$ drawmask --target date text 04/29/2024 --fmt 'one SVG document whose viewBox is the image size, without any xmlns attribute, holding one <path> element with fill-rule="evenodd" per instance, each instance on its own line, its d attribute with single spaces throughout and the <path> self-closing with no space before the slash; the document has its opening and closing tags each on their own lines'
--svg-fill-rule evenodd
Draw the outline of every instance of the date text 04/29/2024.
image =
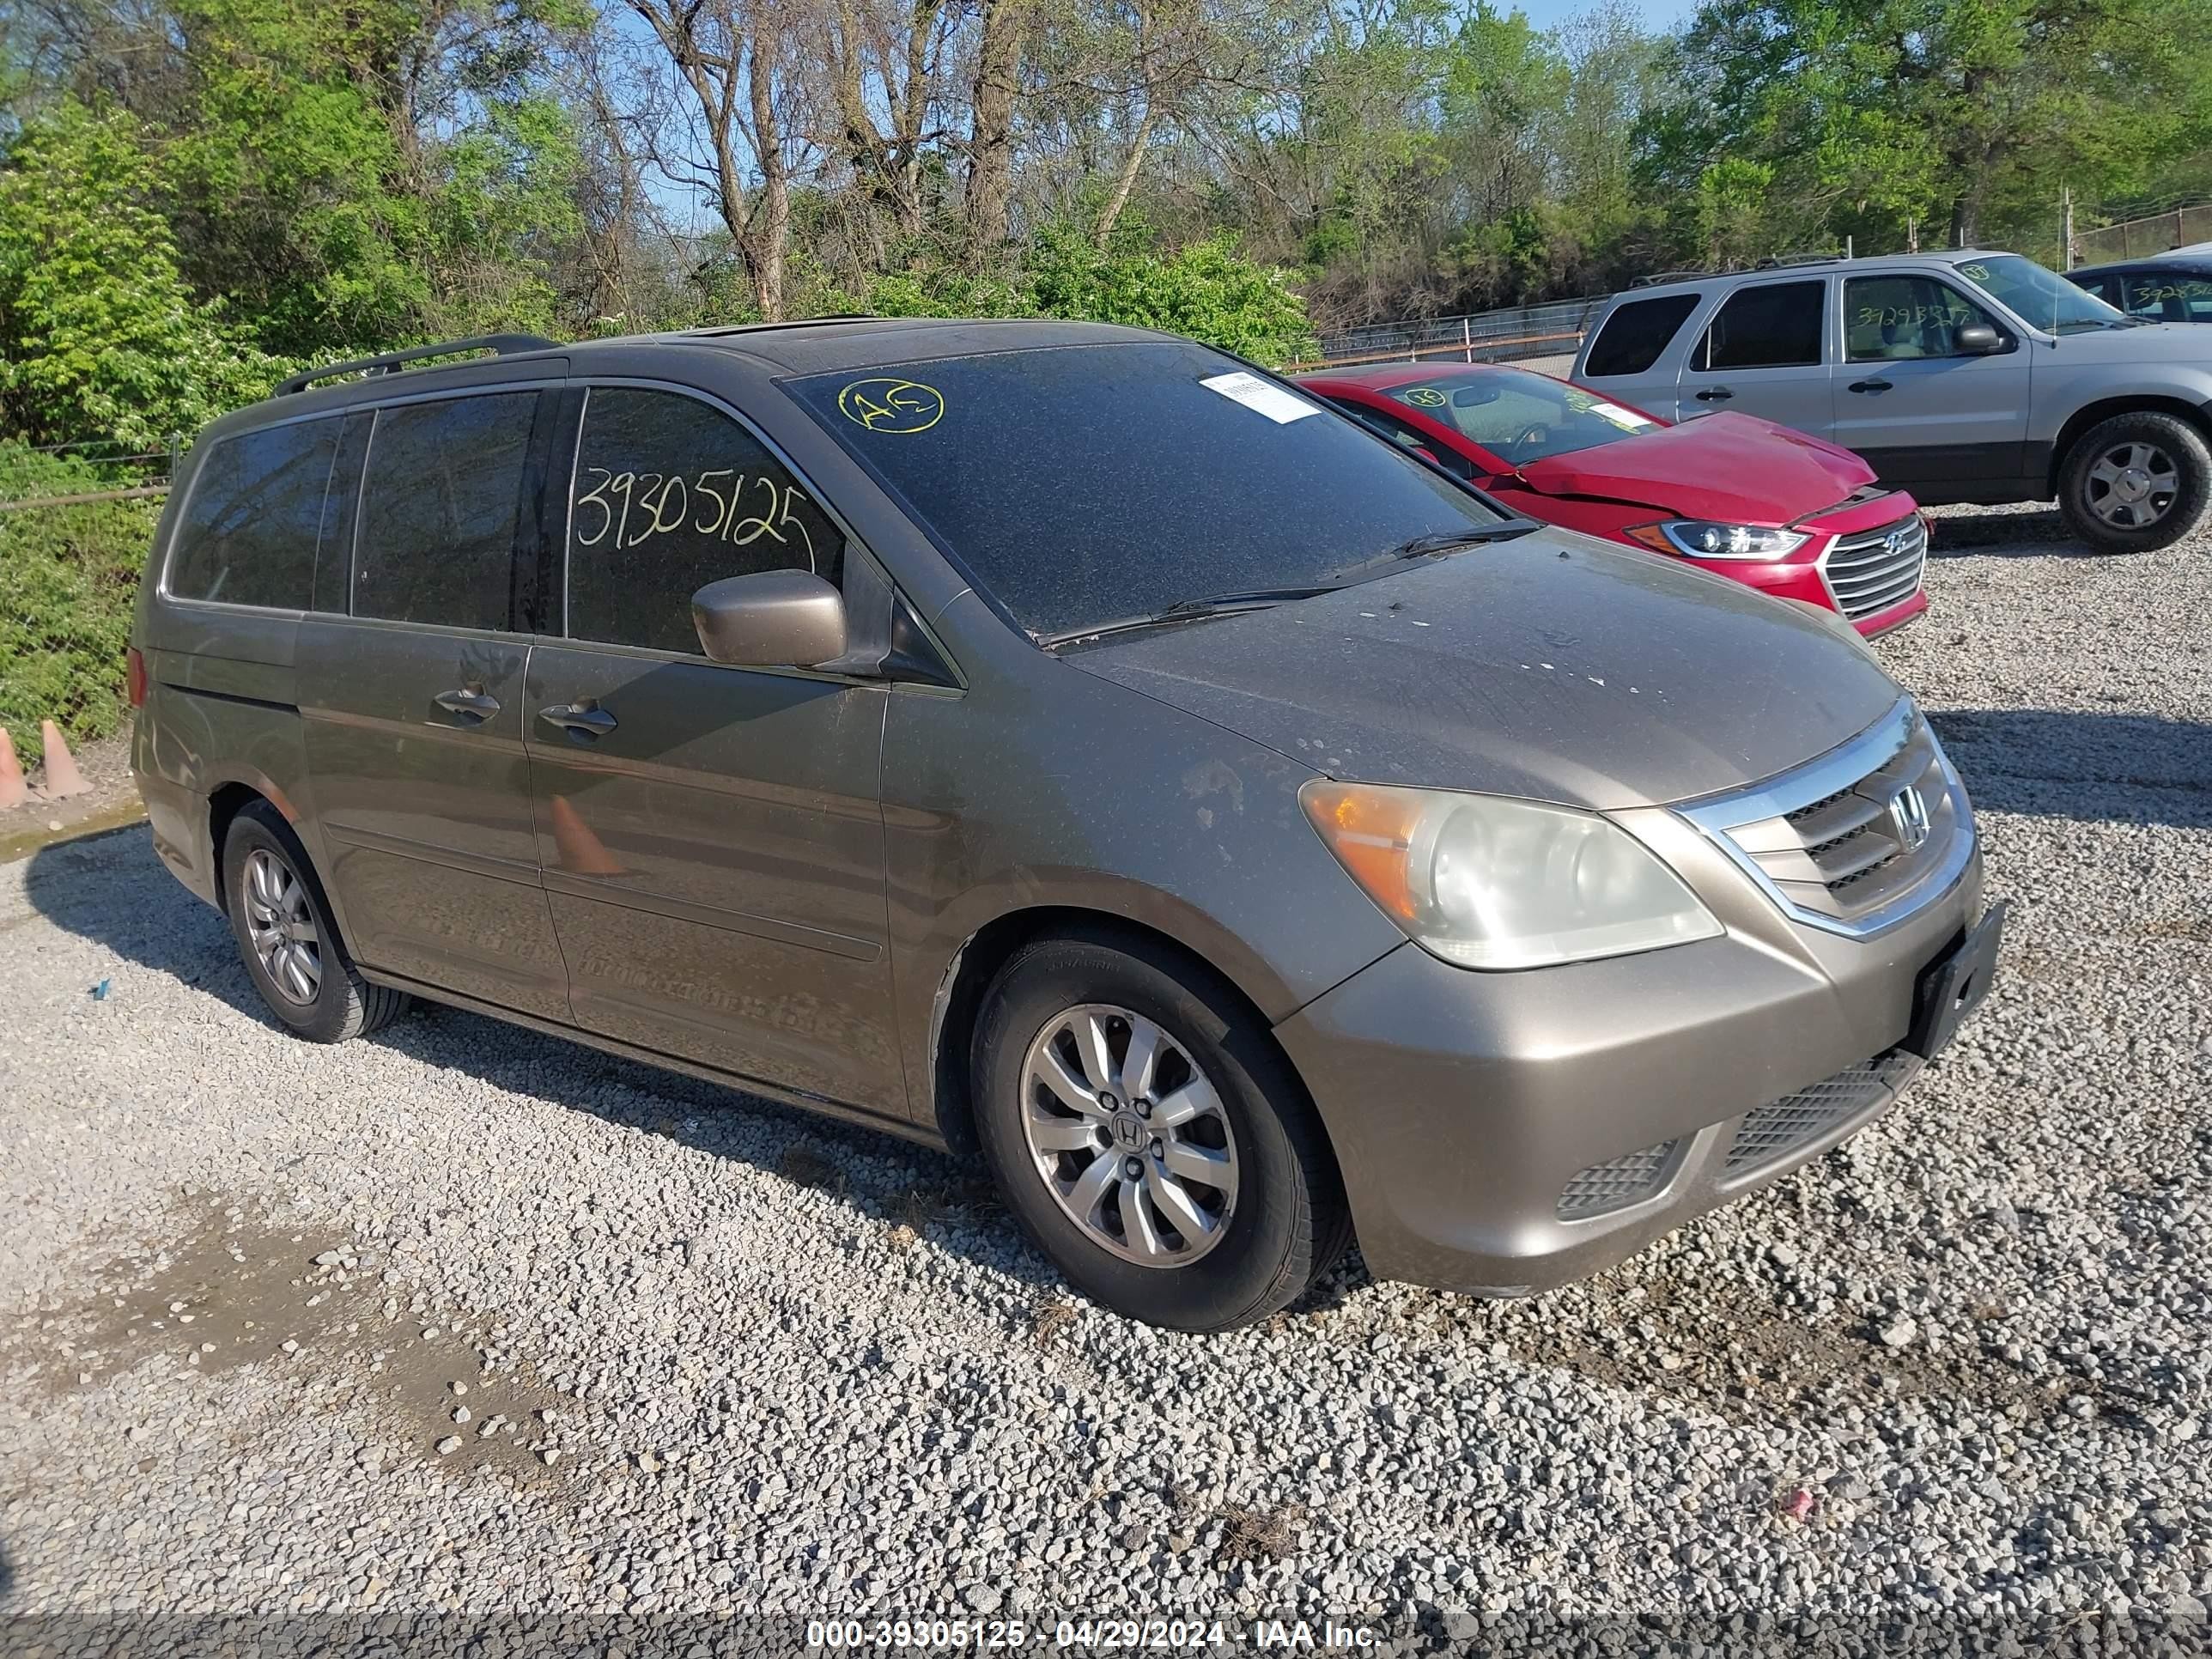
<svg viewBox="0 0 2212 1659">
<path fill-rule="evenodd" d="M 1227 1620 L 1091 1618 L 1059 1620 L 1050 1627 L 1006 1620 L 842 1620 L 809 1621 L 805 1639 L 809 1651 L 1019 1651 L 1040 1647 L 1070 1653 L 1219 1650 L 1241 1646 L 1255 1651 L 1364 1650 L 1375 1647 L 1379 1633 L 1371 1626 L 1321 1620 L 1256 1620 L 1247 1624 Z"/>
</svg>

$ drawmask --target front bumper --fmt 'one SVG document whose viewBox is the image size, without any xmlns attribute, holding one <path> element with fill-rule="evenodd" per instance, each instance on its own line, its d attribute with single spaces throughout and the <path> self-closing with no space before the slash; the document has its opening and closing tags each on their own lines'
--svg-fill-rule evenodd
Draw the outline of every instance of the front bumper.
<svg viewBox="0 0 2212 1659">
<path fill-rule="evenodd" d="M 1918 977 L 1980 918 L 1983 902 L 1979 848 L 1945 890 L 1875 938 L 1850 939 L 1792 921 L 1714 845 L 1671 812 L 1620 815 L 1691 884 L 1728 929 L 1724 937 L 1642 955 L 1521 973 L 1480 974 L 1449 966 L 1409 943 L 1316 1000 L 1277 1029 L 1316 1102 L 1338 1154 L 1364 1255 L 1376 1276 L 1492 1295 L 1520 1295 L 1558 1286 L 1613 1264 L 1687 1219 L 1760 1187 L 1828 1149 L 1889 1107 L 1919 1066 L 1899 1048 L 1911 1027 Z"/>
</svg>

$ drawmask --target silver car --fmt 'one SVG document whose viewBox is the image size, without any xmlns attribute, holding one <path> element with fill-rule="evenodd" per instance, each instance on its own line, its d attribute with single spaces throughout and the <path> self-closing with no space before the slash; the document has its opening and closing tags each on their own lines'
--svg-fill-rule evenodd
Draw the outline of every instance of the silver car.
<svg viewBox="0 0 2212 1659">
<path fill-rule="evenodd" d="M 1910 490 L 1922 504 L 2057 500 L 2073 531 L 2099 551 L 2130 553 L 2166 546 L 2191 532 L 2212 501 L 2212 331 L 2134 319 L 2029 259 L 2013 253 L 1966 250 L 1917 255 L 1788 262 L 1741 273 L 1682 276 L 1618 295 L 1584 342 L 1573 379 L 1629 404 L 1676 421 L 1723 409 L 1763 416 L 1859 452 L 1887 484 Z"/>
</svg>

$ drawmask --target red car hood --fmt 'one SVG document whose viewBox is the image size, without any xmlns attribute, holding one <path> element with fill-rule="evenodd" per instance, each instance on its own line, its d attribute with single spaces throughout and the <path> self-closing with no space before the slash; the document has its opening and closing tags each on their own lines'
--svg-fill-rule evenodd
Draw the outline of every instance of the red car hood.
<svg viewBox="0 0 2212 1659">
<path fill-rule="evenodd" d="M 1735 522 L 1785 524 L 1839 503 L 1875 479 L 1874 471 L 1856 454 L 1826 441 L 1757 416 L 1723 412 L 1529 464 L 1518 471 L 1526 486 L 1547 495 L 1596 497 L 1655 507 L 1685 517 Z"/>
</svg>

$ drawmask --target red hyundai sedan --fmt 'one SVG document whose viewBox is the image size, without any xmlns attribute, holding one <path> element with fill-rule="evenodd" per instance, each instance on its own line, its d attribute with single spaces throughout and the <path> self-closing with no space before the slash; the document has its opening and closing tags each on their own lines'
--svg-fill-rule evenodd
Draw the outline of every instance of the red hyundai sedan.
<svg viewBox="0 0 2212 1659">
<path fill-rule="evenodd" d="M 1533 519 L 1643 547 L 1727 575 L 1769 592 L 1838 611 L 1868 637 L 1918 617 L 1929 604 L 1921 584 L 1929 532 L 1911 496 L 1882 488 L 1864 460 L 1839 447 L 1756 416 L 1721 412 L 1675 426 L 1553 377 L 1505 365 L 1399 364 L 1318 371 L 1298 377 L 1298 385 Z"/>
</svg>

